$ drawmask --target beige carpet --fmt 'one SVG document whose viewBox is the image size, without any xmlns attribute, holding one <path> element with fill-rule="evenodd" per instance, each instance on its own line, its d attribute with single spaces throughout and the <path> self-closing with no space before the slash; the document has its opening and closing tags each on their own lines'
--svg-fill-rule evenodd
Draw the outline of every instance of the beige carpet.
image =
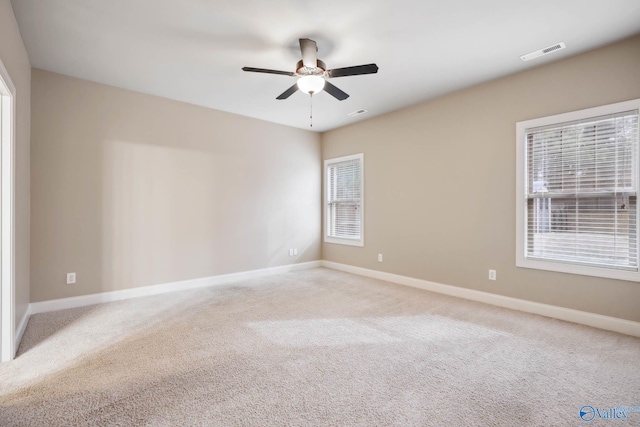
<svg viewBox="0 0 640 427">
<path fill-rule="evenodd" d="M 621 406 L 640 406 L 640 339 L 440 295 L 325 269 L 313 269 L 219 287 L 169 294 L 32 316 L 15 361 L 0 365 L 0 424 L 4 426 L 144 425 L 161 426 L 571 426 L 586 425 L 578 413 L 585 404 L 601 410 Z M 640 426 L 640 413 L 628 413 L 626 421 L 595 418 L 589 425 Z"/>
</svg>

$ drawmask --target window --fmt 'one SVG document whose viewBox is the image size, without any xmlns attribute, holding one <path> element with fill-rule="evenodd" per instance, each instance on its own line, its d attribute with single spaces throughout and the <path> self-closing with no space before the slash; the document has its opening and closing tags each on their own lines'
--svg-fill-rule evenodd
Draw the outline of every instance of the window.
<svg viewBox="0 0 640 427">
<path fill-rule="evenodd" d="M 638 250 L 638 216 L 637 209 L 640 99 L 586 110 L 517 123 L 517 251 L 516 266 L 604 277 L 640 281 Z"/>
<path fill-rule="evenodd" d="M 363 161 L 363 154 L 357 154 L 333 159 L 325 160 L 325 204 L 326 208 L 325 215 L 325 242 L 359 246 L 364 246 L 363 230 L 364 216 Z"/>
</svg>

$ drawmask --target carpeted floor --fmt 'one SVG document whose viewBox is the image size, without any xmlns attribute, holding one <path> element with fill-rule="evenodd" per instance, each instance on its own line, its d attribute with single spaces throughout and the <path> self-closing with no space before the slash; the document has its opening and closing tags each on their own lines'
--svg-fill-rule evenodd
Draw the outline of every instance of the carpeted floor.
<svg viewBox="0 0 640 427">
<path fill-rule="evenodd" d="M 576 426 L 586 424 L 578 413 L 585 404 L 599 410 L 623 406 L 640 406 L 640 339 L 422 291 L 321 268 L 211 288 L 156 296 L 32 316 L 15 361 L 0 365 L 0 426 L 150 425 L 259 426 Z M 640 413 L 628 413 L 626 421 L 595 418 L 590 425 L 640 426 Z"/>
</svg>

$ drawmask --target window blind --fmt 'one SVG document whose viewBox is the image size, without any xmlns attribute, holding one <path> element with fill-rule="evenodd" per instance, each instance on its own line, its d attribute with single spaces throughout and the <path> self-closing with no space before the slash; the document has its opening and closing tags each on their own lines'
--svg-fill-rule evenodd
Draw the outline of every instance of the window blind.
<svg viewBox="0 0 640 427">
<path fill-rule="evenodd" d="M 361 157 L 347 160 L 329 163 L 327 167 L 327 184 L 328 188 L 327 199 L 327 233 L 328 237 L 357 240 L 361 239 L 362 223 L 361 203 L 362 199 L 362 164 Z"/>
<path fill-rule="evenodd" d="M 635 110 L 554 125 L 535 128 L 526 130 L 526 224 L 525 257 L 636 271 L 638 267 L 637 216 L 637 186 L 639 133 L 638 129 L 639 113 Z"/>
</svg>

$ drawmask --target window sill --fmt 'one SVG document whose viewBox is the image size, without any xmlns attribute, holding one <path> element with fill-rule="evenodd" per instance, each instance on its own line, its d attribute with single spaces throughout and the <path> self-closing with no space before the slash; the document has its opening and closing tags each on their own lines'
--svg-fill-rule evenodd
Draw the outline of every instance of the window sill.
<svg viewBox="0 0 640 427">
<path fill-rule="evenodd" d="M 338 244 L 343 245 L 351 246 L 364 247 L 364 243 L 363 239 L 356 240 L 348 239 L 344 239 L 336 238 L 325 236 L 324 241 L 326 243 Z"/>
<path fill-rule="evenodd" d="M 621 280 L 640 282 L 640 272 L 628 270 L 617 270 L 606 268 L 558 262 L 539 260 L 527 259 L 523 257 L 519 257 L 516 261 L 516 266 L 518 267 L 564 273 Z"/>
</svg>

